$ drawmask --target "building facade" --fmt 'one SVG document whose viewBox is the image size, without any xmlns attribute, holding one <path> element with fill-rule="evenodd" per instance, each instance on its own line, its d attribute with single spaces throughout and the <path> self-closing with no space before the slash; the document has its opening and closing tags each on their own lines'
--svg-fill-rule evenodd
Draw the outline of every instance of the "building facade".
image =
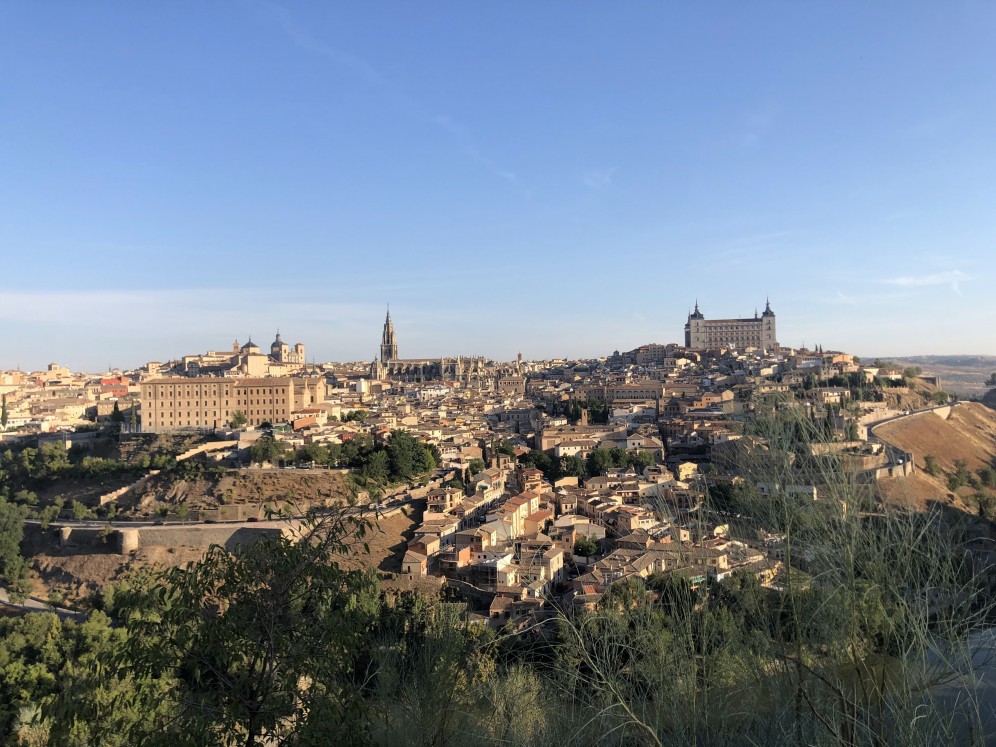
<svg viewBox="0 0 996 747">
<path fill-rule="evenodd" d="M 226 428 L 237 411 L 245 414 L 247 425 L 257 426 L 267 421 L 274 424 L 288 422 L 295 411 L 321 404 L 325 399 L 325 381 L 320 378 L 273 377 L 236 379 L 225 377 L 174 377 L 149 380 L 141 384 L 142 432 L 155 433 L 179 430 L 197 430 Z"/>
<path fill-rule="evenodd" d="M 696 301 L 694 312 L 689 314 L 684 328 L 685 336 L 685 347 L 694 350 L 700 350 L 722 348 L 732 348 L 742 350 L 748 348 L 756 348 L 771 352 L 779 349 L 776 334 L 776 319 L 768 301 L 764 311 L 759 315 L 755 312 L 755 318 L 707 320 L 701 312 Z"/>
</svg>

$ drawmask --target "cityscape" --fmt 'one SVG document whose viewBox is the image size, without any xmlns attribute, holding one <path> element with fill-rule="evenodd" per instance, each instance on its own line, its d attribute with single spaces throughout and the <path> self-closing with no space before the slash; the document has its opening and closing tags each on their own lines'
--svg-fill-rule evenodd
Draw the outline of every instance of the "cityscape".
<svg viewBox="0 0 996 747">
<path fill-rule="evenodd" d="M 31 3 L 0 2 L 0 674 L 0 747 L 996 747 L 996 285 L 994 5 L 968 0 L 939 4 L 691 4 L 314 2 Z"/>
<path fill-rule="evenodd" d="M 649 343 L 593 359 L 496 361 L 476 355 L 409 360 L 390 310 L 385 315 L 377 358 L 370 362 L 309 363 L 305 343 L 287 343 L 279 332 L 265 349 L 253 341 L 92 376 L 52 364 L 41 372 L 5 371 L 1 379 L 4 489 L 28 554 L 6 559 L 7 610 L 51 609 L 66 620 L 80 619 L 131 570 L 189 564 L 218 547 L 240 559 L 243 549 L 276 541 L 313 544 L 312 524 L 337 515 L 357 523 L 336 535 L 351 566 L 375 570 L 384 593 L 397 600 L 413 594 L 459 600 L 460 625 L 515 636 L 553 630 L 567 620 L 630 608 L 634 593 L 665 601 L 676 592 L 694 599 L 725 583 L 784 598 L 794 582 L 807 591 L 818 581 L 820 539 L 793 540 L 785 517 L 763 518 L 772 507 L 830 524 L 886 514 L 935 516 L 934 505 L 969 522 L 962 545 L 988 586 L 996 499 L 996 372 L 983 401 L 958 401 L 935 373 L 833 350 L 781 346 L 771 301 L 766 298 L 762 312 L 745 319 L 708 319 L 697 300 L 684 323 L 682 342 Z M 779 464 L 777 449 L 792 448 L 795 458 Z"/>
</svg>

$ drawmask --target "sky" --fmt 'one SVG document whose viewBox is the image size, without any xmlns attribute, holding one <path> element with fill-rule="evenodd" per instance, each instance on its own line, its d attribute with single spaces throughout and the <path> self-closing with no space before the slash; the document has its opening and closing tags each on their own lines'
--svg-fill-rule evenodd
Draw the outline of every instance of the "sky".
<svg viewBox="0 0 996 747">
<path fill-rule="evenodd" d="M 770 298 L 783 346 L 817 345 L 866 355 L 996 354 L 996 4 L 989 2 L 549 2 L 182 2 L 0 2 L 0 369 L 39 369 L 52 361 L 86 371 L 127 368 L 252 340 L 267 347 L 278 328 L 286 342 L 304 342 L 309 360 L 372 360 L 389 303 L 402 357 L 484 355 L 498 360 L 598 356 L 650 342 L 681 342 L 688 309 L 697 301 L 707 318 L 749 317 Z"/>
</svg>

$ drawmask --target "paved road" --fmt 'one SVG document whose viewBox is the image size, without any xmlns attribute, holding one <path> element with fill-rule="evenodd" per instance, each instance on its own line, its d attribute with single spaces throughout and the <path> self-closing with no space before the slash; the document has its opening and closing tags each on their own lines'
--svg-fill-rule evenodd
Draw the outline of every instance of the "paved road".
<svg viewBox="0 0 996 747">
<path fill-rule="evenodd" d="M 69 619 L 82 620 L 87 616 L 83 613 L 59 607 L 53 607 L 44 601 L 36 597 L 28 597 L 24 601 L 19 603 L 11 601 L 6 588 L 0 586 L 0 606 L 33 612 L 50 612 L 55 614 L 62 619 Z"/>
</svg>

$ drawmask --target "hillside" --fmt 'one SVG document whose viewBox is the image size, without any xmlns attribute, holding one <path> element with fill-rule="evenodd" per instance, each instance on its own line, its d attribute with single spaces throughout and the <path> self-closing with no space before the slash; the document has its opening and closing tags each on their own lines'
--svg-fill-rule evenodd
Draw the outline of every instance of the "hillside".
<svg viewBox="0 0 996 747">
<path fill-rule="evenodd" d="M 126 555 L 118 554 L 112 542 L 104 547 L 63 547 L 42 540 L 40 533 L 32 532 L 21 547 L 36 575 L 34 579 L 34 594 L 45 599 L 52 591 L 71 604 L 79 604 L 111 583 L 122 580 L 129 572 L 145 566 L 180 565 L 199 560 L 204 554 L 204 549 L 191 547 L 148 546 Z M 439 587 L 438 579 L 418 579 L 413 581 L 404 577 L 395 578 L 401 571 L 402 561 L 408 542 L 421 522 L 424 503 L 392 512 L 376 518 L 364 537 L 351 540 L 349 553 L 340 560 L 344 568 L 369 568 L 378 572 L 386 589 L 421 588 L 431 593 Z"/>
<path fill-rule="evenodd" d="M 345 500 L 351 492 L 340 473 L 326 470 L 296 471 L 269 469 L 232 469 L 214 473 L 208 473 L 188 479 L 180 479 L 164 473 L 149 481 L 140 495 L 134 498 L 139 513 L 151 514 L 162 505 L 172 509 L 182 504 L 192 509 L 242 504 L 257 505 L 269 503 L 278 504 L 288 500 L 306 505 L 317 502 Z"/>
<path fill-rule="evenodd" d="M 975 476 L 981 469 L 996 467 L 996 412 L 978 403 L 963 403 L 954 407 L 946 419 L 932 413 L 925 413 L 897 420 L 878 427 L 875 432 L 880 439 L 913 454 L 918 473 L 909 478 L 883 481 L 881 487 L 886 497 L 897 502 L 910 502 L 920 505 L 930 499 L 946 499 L 957 495 L 956 502 L 973 511 L 977 509 L 977 502 L 971 497 L 980 491 L 996 498 L 996 490 L 990 488 L 965 486 L 953 492 L 947 484 L 948 476 L 955 474 L 959 468 L 956 462 L 962 463 Z M 926 473 L 926 455 L 934 456 L 942 473 L 935 477 Z"/>
</svg>

